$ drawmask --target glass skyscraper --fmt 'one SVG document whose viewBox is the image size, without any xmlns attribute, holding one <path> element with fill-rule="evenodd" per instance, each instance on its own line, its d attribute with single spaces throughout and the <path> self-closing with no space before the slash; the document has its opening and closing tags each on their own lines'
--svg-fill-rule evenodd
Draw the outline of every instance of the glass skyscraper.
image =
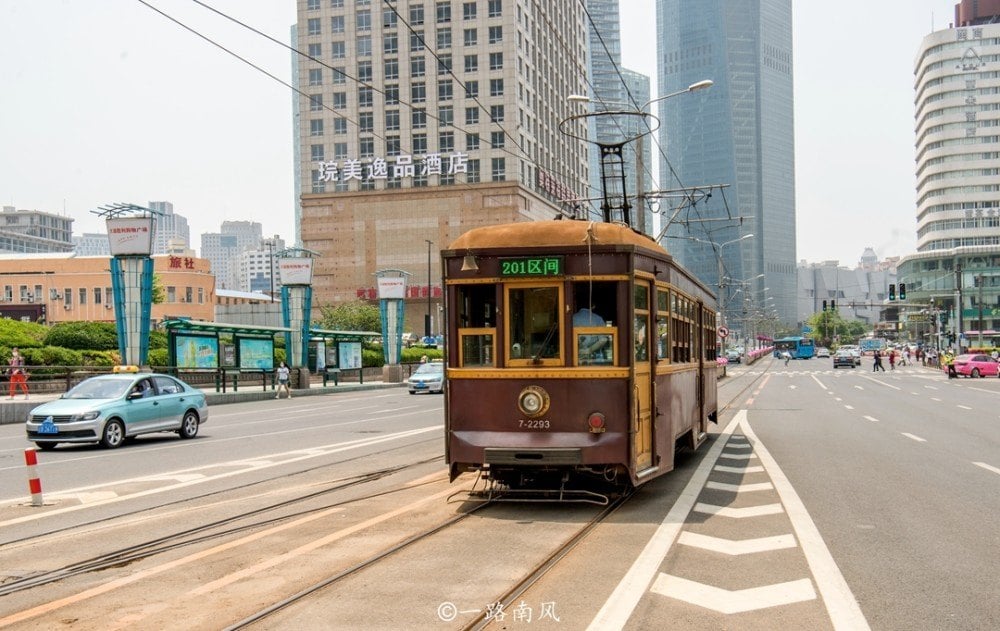
<svg viewBox="0 0 1000 631">
<path fill-rule="evenodd" d="M 657 0 L 658 77 L 659 95 L 667 95 L 709 78 L 715 83 L 711 89 L 659 101 L 657 114 L 662 122 L 658 138 L 668 163 L 661 164 L 660 189 L 715 185 L 711 196 L 690 204 L 664 200 L 659 216 L 664 223 L 681 207 L 669 226 L 662 244 L 711 288 L 722 293 L 726 324 L 740 332 L 743 323 L 772 309 L 783 326 L 796 326 L 796 264 L 794 183 L 792 16 L 790 0 Z"/>
</svg>

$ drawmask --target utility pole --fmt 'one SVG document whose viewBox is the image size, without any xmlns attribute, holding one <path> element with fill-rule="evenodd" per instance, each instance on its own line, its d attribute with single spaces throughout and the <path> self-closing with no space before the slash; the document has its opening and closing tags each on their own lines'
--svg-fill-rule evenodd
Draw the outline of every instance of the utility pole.
<svg viewBox="0 0 1000 631">
<path fill-rule="evenodd" d="M 962 345 L 961 343 L 963 327 L 963 319 L 962 315 L 963 310 L 962 283 L 962 266 L 959 261 L 956 265 L 956 287 L 957 291 L 956 310 L 956 333 L 957 353 L 962 354 Z"/>
</svg>

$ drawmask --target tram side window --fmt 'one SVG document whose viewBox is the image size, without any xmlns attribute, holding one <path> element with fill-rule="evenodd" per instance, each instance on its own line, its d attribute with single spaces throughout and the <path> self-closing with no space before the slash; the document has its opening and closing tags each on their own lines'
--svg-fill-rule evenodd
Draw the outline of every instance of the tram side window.
<svg viewBox="0 0 1000 631">
<path fill-rule="evenodd" d="M 457 288 L 458 308 L 458 333 L 460 340 L 460 365 L 466 367 L 494 367 L 496 330 L 496 286 L 489 284 L 464 285 Z"/>
<path fill-rule="evenodd" d="M 708 309 L 704 309 L 703 314 L 704 324 L 703 328 L 704 332 L 703 339 L 704 359 L 708 361 L 714 361 L 717 357 L 716 336 L 717 338 L 716 318 L 715 313 Z"/>
<path fill-rule="evenodd" d="M 614 365 L 617 347 L 615 321 L 617 314 L 617 282 L 577 282 L 572 285 L 573 298 L 572 315 L 573 336 L 575 351 L 575 361 L 577 365 Z"/>
<path fill-rule="evenodd" d="M 661 361 L 665 360 L 670 361 L 670 341 L 669 337 L 670 331 L 669 298 L 668 290 L 660 289 L 656 291 L 657 299 L 656 331 L 657 337 L 657 360 Z"/>
<path fill-rule="evenodd" d="M 508 289 L 507 317 L 509 325 L 507 348 L 509 359 L 513 361 L 522 360 L 529 360 L 533 363 L 546 363 L 542 360 L 558 360 L 561 356 L 561 324 L 560 313 L 561 297 L 560 286 L 513 287 Z"/>
<path fill-rule="evenodd" d="M 687 298 L 671 293 L 672 341 L 672 361 L 678 363 L 691 362 L 693 328 L 691 303 Z"/>
</svg>

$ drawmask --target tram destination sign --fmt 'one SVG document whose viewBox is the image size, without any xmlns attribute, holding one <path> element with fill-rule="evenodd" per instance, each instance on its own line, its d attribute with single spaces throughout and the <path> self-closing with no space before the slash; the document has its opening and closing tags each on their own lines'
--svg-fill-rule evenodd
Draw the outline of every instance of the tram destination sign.
<svg viewBox="0 0 1000 631">
<path fill-rule="evenodd" d="M 527 257 L 505 258 L 499 259 L 501 277 L 559 276 L 563 274 L 564 266 L 564 260 L 562 256 L 541 256 L 537 257 Z"/>
</svg>

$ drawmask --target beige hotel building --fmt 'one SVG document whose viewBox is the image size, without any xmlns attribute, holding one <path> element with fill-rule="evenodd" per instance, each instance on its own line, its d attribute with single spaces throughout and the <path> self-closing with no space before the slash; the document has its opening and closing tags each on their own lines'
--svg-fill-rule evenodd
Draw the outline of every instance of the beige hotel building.
<svg viewBox="0 0 1000 631">
<path fill-rule="evenodd" d="M 301 204 L 297 225 L 302 247 L 315 251 L 313 310 L 361 298 L 375 299 L 375 271 L 395 268 L 410 273 L 405 329 L 423 335 L 425 316 L 430 309 L 432 334 L 441 332 L 439 251 L 472 227 L 504 222 L 549 219 L 571 209 L 575 200 L 589 197 L 586 144 L 560 132 L 559 124 L 581 110 L 565 100 L 569 94 L 586 94 L 586 17 L 578 0 L 402 0 L 391 3 L 363 0 L 299 0 L 295 47 L 307 56 L 298 56 L 297 86 L 309 98 L 299 97 L 296 118 Z M 565 124 L 577 137 L 586 135 L 584 122 L 572 120 Z"/>
</svg>

